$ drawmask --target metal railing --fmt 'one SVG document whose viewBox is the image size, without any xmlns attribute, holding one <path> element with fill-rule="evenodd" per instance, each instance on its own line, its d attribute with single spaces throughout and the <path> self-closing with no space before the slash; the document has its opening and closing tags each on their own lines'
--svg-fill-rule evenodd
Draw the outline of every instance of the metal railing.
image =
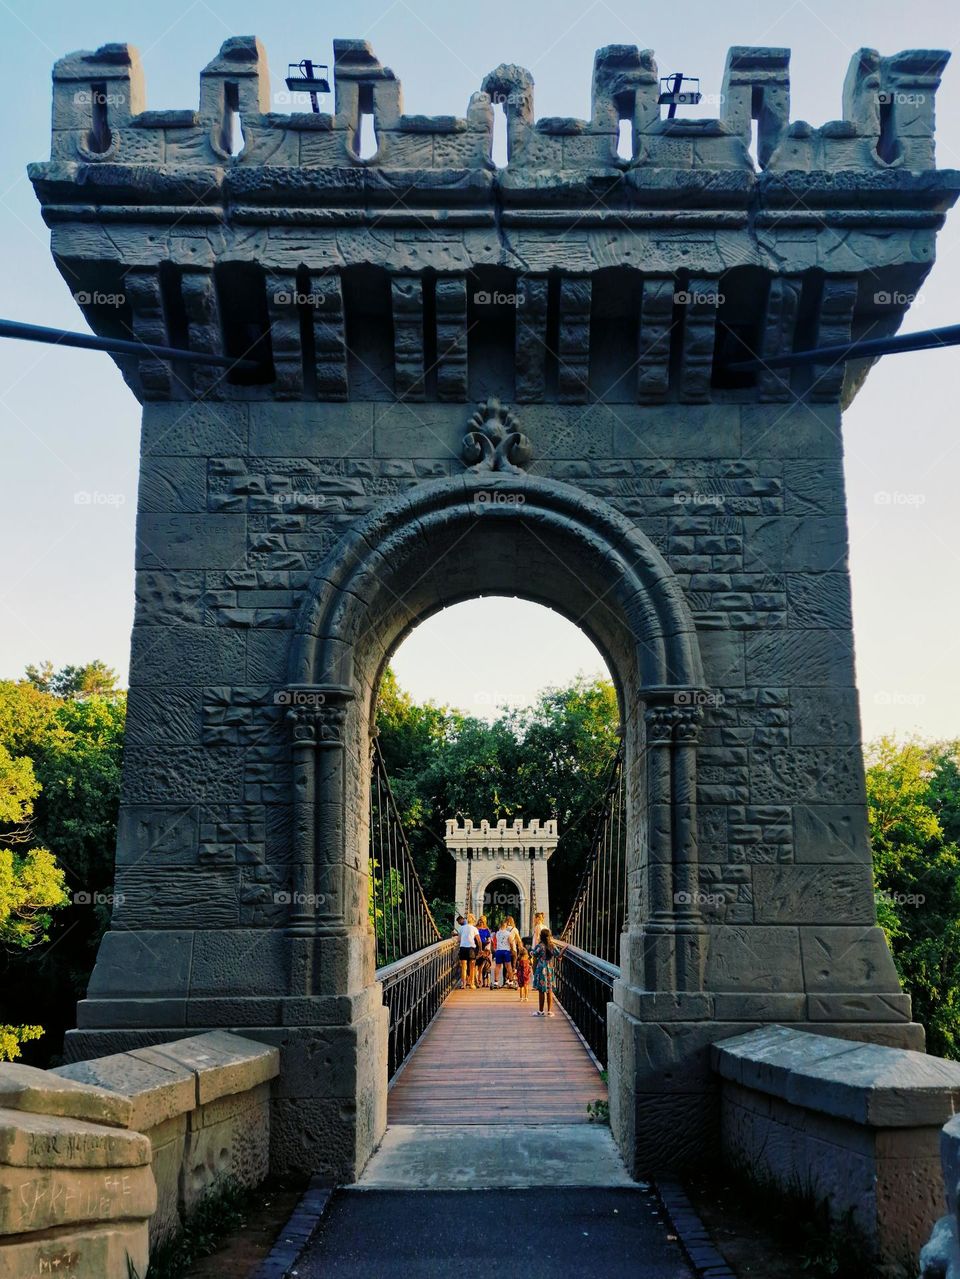
<svg viewBox="0 0 960 1279">
<path fill-rule="evenodd" d="M 369 867 L 370 879 L 369 912 L 376 939 L 376 965 L 378 970 L 443 939 L 428 904 L 414 863 L 389 781 L 379 744 L 375 739 L 372 754 Z"/>
<path fill-rule="evenodd" d="M 456 963 L 458 940 L 453 937 L 434 944 L 381 969 L 377 973 L 389 1014 L 388 1078 L 392 1078 L 432 1021 L 453 987 L 457 976 Z"/>
<path fill-rule="evenodd" d="M 376 940 L 376 972 L 389 1013 L 389 1038 L 388 1075 L 391 1079 L 436 1015 L 453 986 L 456 973 L 457 938 L 443 938 L 427 902 L 394 799 L 379 743 L 374 742 L 372 757 L 369 866 L 370 872 L 369 913 Z"/>
<path fill-rule="evenodd" d="M 559 939 L 615 967 L 619 966 L 620 937 L 626 925 L 627 889 L 626 827 L 624 805 L 624 783 L 621 746 L 613 762 L 606 791 L 576 897 Z"/>
<path fill-rule="evenodd" d="M 607 1066 L 607 1004 L 613 1000 L 613 983 L 619 976 L 619 968 L 581 950 L 575 946 L 561 943 L 559 957 L 555 964 L 555 987 L 557 998 L 572 1019 L 595 1056 L 603 1066 Z"/>
<path fill-rule="evenodd" d="M 560 937 L 560 957 L 556 966 L 556 989 L 558 998 L 597 1058 L 605 1067 L 607 1063 L 607 1006 L 613 999 L 613 982 L 619 977 L 620 941 L 627 919 L 627 868 L 622 745 L 614 760 L 578 891 Z"/>
</svg>

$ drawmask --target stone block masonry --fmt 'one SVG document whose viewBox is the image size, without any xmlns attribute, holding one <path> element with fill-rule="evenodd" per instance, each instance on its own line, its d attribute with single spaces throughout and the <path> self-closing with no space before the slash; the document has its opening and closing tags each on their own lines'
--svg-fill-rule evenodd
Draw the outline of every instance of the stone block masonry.
<svg viewBox="0 0 960 1279">
<path fill-rule="evenodd" d="M 786 1193 L 810 1193 L 827 1203 L 832 1220 L 842 1226 L 850 1221 L 894 1274 L 915 1274 L 917 1258 L 944 1204 L 944 1178 L 949 1207 L 956 1209 L 955 1115 L 960 1105 L 960 1064 L 914 1052 L 801 1033 L 788 1027 L 775 1025 L 716 1044 L 712 1052 L 713 1067 L 722 1081 L 721 1123 L 724 1158 L 755 1177 L 775 1184 Z M 941 1128 L 944 1124 L 944 1173 L 940 1165 Z M 937 1230 L 946 1237 L 951 1219 L 946 1217 Z"/>
<path fill-rule="evenodd" d="M 440 608 L 488 592 L 544 602 L 580 625 L 607 657 L 622 704 L 630 911 L 609 1019 L 612 1126 L 632 1170 L 683 1165 L 718 1131 L 717 1084 L 707 1061 L 712 1042 L 775 1021 L 914 1048 L 923 1044 L 874 917 L 850 613 L 841 415 L 867 373 L 863 363 L 741 375 L 730 362 L 895 330 L 933 262 L 936 234 L 960 187 L 960 174 L 934 167 L 933 111 L 946 53 L 856 51 L 843 90 L 843 119 L 818 127 L 789 119 L 789 50 L 734 47 L 726 58 L 720 119 L 665 118 L 653 54 L 622 44 L 597 51 L 588 119 L 536 118 L 533 76 L 507 63 L 485 76 L 460 116 L 407 116 L 398 79 L 364 41 L 336 40 L 332 114 L 274 111 L 264 50 L 253 37 L 234 37 L 203 70 L 197 109 L 148 111 L 137 52 L 125 44 L 70 54 L 55 65 L 51 158 L 30 168 L 58 263 L 94 331 L 255 360 L 243 371 L 136 356 L 116 360 L 143 409 L 129 723 L 117 857 L 119 907 L 67 1046 L 73 1060 L 144 1049 L 198 1030 L 238 1029 L 281 1049 L 283 1089 L 273 1112 L 273 1166 L 305 1168 L 342 1182 L 357 1177 L 386 1123 L 386 1021 L 367 916 L 369 754 L 377 679 L 408 629 Z M 507 115 L 508 164 L 491 160 L 494 112 Z M 361 115 L 374 114 L 376 155 L 356 154 Z M 617 154 L 621 122 L 629 122 L 630 158 Z"/>
<path fill-rule="evenodd" d="M 280 1069 L 277 1049 L 218 1031 L 45 1071 L 17 1064 L 0 1064 L 0 1273 L 7 1279 L 66 1272 L 80 1279 L 129 1279 L 128 1261 L 144 1277 L 150 1251 L 177 1233 L 203 1197 L 229 1178 L 251 1187 L 265 1179 L 269 1165 L 271 1083 Z"/>
</svg>

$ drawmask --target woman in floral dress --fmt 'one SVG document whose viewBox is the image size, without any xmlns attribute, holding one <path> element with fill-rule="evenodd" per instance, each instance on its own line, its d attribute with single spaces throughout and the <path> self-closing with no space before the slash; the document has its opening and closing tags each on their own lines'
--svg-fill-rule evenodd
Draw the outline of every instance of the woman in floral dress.
<svg viewBox="0 0 960 1279">
<path fill-rule="evenodd" d="M 532 950 L 533 968 L 533 988 L 538 991 L 539 1011 L 532 1015 L 541 1017 L 555 1017 L 552 1010 L 554 981 L 553 965 L 558 953 L 558 949 L 548 929 L 544 927 L 540 932 L 540 941 Z"/>
</svg>

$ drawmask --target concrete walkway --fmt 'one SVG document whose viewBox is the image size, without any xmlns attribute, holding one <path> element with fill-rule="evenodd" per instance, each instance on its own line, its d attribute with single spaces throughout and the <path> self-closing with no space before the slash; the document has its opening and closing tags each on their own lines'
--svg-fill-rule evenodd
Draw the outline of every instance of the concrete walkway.
<svg viewBox="0 0 960 1279">
<path fill-rule="evenodd" d="M 400 1189 L 461 1190 L 529 1188 L 542 1186 L 634 1188 L 635 1184 L 629 1176 L 607 1126 L 586 1124 L 529 1126 L 502 1124 L 481 1126 L 471 1125 L 452 1131 L 449 1125 L 391 1125 L 357 1185 L 358 1189 Z"/>
</svg>

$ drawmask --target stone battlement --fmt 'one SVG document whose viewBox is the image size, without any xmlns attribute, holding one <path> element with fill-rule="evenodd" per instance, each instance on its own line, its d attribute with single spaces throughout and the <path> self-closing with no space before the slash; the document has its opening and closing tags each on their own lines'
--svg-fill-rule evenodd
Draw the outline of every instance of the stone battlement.
<svg viewBox="0 0 960 1279">
<path fill-rule="evenodd" d="M 472 819 L 466 818 L 461 826 L 457 819 L 447 819 L 445 840 L 449 849 L 472 846 L 475 842 L 494 849 L 533 845 L 549 847 L 551 853 L 558 840 L 557 819 L 548 819 L 541 824 L 540 819 L 531 819 L 529 823 L 523 823 L 519 818 L 509 824 L 504 818 L 494 824 L 485 819 L 475 824 Z"/>
<path fill-rule="evenodd" d="M 243 370 L 116 355 L 122 373 L 139 400 L 478 401 L 641 404 L 811 400 L 849 402 L 869 365 L 865 363 L 743 374 L 727 370 L 738 359 L 895 332 L 933 262 L 935 235 L 960 189 L 960 173 L 934 168 L 934 104 L 946 52 L 910 51 L 883 58 L 868 49 L 854 55 L 844 91 L 844 119 L 818 128 L 789 119 L 788 49 L 731 49 L 715 118 L 663 118 L 654 56 L 631 46 L 607 46 L 595 55 L 591 120 L 535 118 L 533 77 L 523 68 L 503 65 L 485 77 L 462 118 L 404 115 L 399 82 L 363 41 L 335 41 L 334 114 L 274 112 L 263 49 L 253 37 L 228 40 L 201 75 L 199 110 L 147 111 L 138 55 L 126 44 L 68 55 L 55 66 L 52 159 L 29 167 L 51 233 L 53 254 L 91 328 L 99 334 L 251 361 Z M 508 160 L 499 170 L 492 160 L 494 110 L 506 113 Z M 359 154 L 362 117 L 372 117 L 378 148 L 368 159 Z M 621 124 L 630 121 L 630 159 L 617 154 Z"/>
<path fill-rule="evenodd" d="M 292 180 L 282 169 L 409 169 L 446 172 L 447 198 L 477 193 L 475 183 L 449 180 L 455 170 L 474 170 L 493 183 L 492 143 L 494 110 L 502 106 L 508 122 L 508 170 L 544 170 L 553 176 L 604 169 L 612 179 L 653 169 L 755 171 L 750 152 L 752 120 L 757 120 L 757 164 L 768 171 L 933 169 L 935 96 L 949 53 L 938 50 L 906 50 L 885 58 L 869 48 L 854 53 L 843 88 L 843 118 L 818 127 L 790 119 L 789 49 L 735 46 L 729 50 L 716 104 L 717 118 L 667 118 L 659 102 L 660 78 L 653 52 L 628 45 L 606 45 L 594 55 L 591 119 L 534 116 L 534 76 L 522 66 L 502 64 L 486 76 L 461 117 L 405 115 L 400 81 L 363 40 L 334 40 L 334 113 L 274 111 L 293 101 L 290 92 L 271 93 L 266 53 L 256 37 L 230 38 L 201 73 L 199 110 L 148 111 L 140 57 L 133 47 L 119 43 L 70 54 L 55 64 L 52 160 L 165 167 L 169 192 L 179 187 L 170 170 L 226 165 L 240 170 L 263 165 L 272 170 L 268 185 L 239 182 L 237 196 L 267 195 L 267 187 Z M 357 191 L 357 172 L 350 178 L 296 181 L 302 192 Z M 373 116 L 377 153 L 364 159 L 358 147 L 363 115 Z M 617 155 L 618 131 L 622 121 L 631 123 L 632 159 Z M 242 129 L 242 150 L 234 146 L 236 118 Z"/>
</svg>

